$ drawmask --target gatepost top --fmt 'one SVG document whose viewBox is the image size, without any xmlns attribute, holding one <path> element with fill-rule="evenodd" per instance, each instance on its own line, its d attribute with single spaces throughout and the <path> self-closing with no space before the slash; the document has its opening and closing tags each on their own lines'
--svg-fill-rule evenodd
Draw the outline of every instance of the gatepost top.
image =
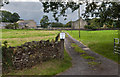
<svg viewBox="0 0 120 77">
<path fill-rule="evenodd" d="M 60 39 L 65 39 L 65 34 L 66 33 L 62 32 L 60 34 Z"/>
</svg>

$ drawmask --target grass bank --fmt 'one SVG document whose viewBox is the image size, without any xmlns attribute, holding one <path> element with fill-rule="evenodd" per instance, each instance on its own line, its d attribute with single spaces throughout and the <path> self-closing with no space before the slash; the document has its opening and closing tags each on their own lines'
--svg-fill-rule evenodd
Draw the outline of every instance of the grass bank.
<svg viewBox="0 0 120 77">
<path fill-rule="evenodd" d="M 108 30 L 94 31 L 80 31 L 80 39 L 79 36 L 79 31 L 78 30 L 75 30 L 71 31 L 65 31 L 67 32 L 74 38 L 77 40 L 81 41 L 83 43 L 88 46 L 91 50 L 100 54 L 114 61 L 118 62 L 118 55 L 117 54 L 113 54 L 114 44 L 114 38 L 118 38 L 118 30 Z"/>
</svg>

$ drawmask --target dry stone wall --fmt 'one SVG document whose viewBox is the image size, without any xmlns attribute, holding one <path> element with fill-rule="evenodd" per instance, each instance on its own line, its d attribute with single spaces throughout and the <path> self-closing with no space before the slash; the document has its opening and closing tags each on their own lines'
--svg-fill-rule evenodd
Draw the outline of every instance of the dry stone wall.
<svg viewBox="0 0 120 77">
<path fill-rule="evenodd" d="M 39 63 L 41 63 L 48 60 L 57 58 L 61 58 L 60 46 L 61 48 L 61 43 L 57 41 L 58 42 L 51 42 L 48 40 L 46 41 L 37 41 L 27 42 L 24 44 L 20 46 L 14 47 L 9 47 L 10 50 L 11 48 L 13 52 L 12 61 L 14 69 L 18 69 L 29 68 Z"/>
</svg>

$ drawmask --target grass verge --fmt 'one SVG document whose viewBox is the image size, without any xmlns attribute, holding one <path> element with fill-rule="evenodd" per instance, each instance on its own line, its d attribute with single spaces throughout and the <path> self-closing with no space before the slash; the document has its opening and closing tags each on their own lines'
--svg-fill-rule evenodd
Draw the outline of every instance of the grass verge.
<svg viewBox="0 0 120 77">
<path fill-rule="evenodd" d="M 93 62 L 88 62 L 89 65 L 93 65 L 94 66 L 100 64 L 100 63 L 92 61 Z"/>
<path fill-rule="evenodd" d="M 95 60 L 95 57 L 89 56 L 83 56 L 84 59 L 88 59 Z"/>
<path fill-rule="evenodd" d="M 80 53 L 84 53 L 86 52 L 82 50 L 79 46 L 74 43 L 71 44 L 71 45 L 75 50 L 75 51 Z"/>
<path fill-rule="evenodd" d="M 56 59 L 44 62 L 41 64 L 39 64 L 35 66 L 30 69 L 18 70 L 14 70 L 9 73 L 5 74 L 8 75 L 47 75 L 52 76 L 64 71 L 72 66 L 71 59 L 71 58 L 66 51 L 65 49 L 64 51 L 64 60 L 60 60 Z"/>
<path fill-rule="evenodd" d="M 114 38 L 118 38 L 120 32 L 117 31 L 119 30 L 108 30 L 94 31 L 82 31 L 81 29 L 80 33 L 81 37 L 79 39 L 79 32 L 76 30 L 71 31 L 73 32 L 69 31 L 65 31 L 67 32 L 74 38 L 79 41 L 80 41 L 86 45 L 93 51 L 101 55 L 103 55 L 103 56 L 108 58 L 116 62 L 118 62 L 118 55 L 117 54 L 113 54 L 114 44 Z"/>
<path fill-rule="evenodd" d="M 94 61 L 95 59 L 95 57 L 88 55 L 85 51 L 81 50 L 83 49 L 81 48 L 77 45 L 74 43 L 72 43 L 71 46 L 74 47 L 75 51 L 83 54 L 79 55 L 85 59 L 88 59 L 89 60 L 88 64 L 92 66 L 94 66 L 100 64 L 100 63 Z"/>
</svg>

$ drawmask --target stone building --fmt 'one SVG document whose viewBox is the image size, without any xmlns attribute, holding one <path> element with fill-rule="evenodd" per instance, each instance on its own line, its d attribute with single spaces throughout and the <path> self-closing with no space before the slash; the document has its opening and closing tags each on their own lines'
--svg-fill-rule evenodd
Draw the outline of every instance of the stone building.
<svg viewBox="0 0 120 77">
<path fill-rule="evenodd" d="M 20 20 L 16 22 L 19 24 L 19 28 L 22 29 L 26 28 L 29 29 L 33 29 L 37 27 L 36 22 L 33 20 Z"/>
<path fill-rule="evenodd" d="M 80 24 L 80 29 L 85 29 L 84 26 L 87 25 L 87 22 L 81 18 L 77 20 L 72 22 L 71 30 L 72 29 L 79 29 L 79 22 Z"/>
</svg>

